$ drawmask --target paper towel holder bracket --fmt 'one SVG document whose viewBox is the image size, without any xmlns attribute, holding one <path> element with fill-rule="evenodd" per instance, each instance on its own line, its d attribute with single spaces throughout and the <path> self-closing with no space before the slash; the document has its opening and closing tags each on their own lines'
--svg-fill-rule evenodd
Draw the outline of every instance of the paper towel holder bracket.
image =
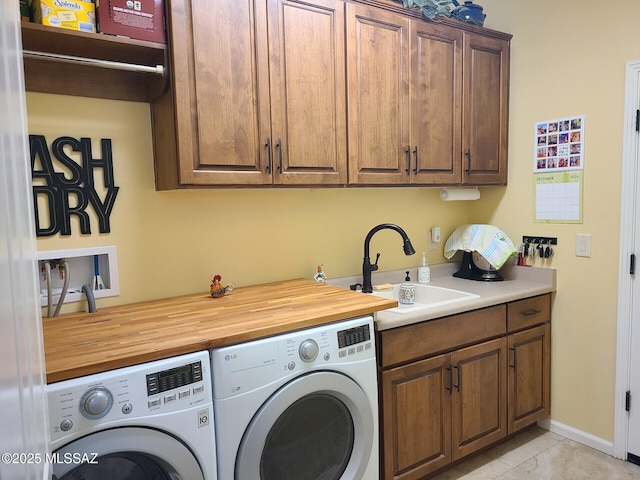
<svg viewBox="0 0 640 480">
<path fill-rule="evenodd" d="M 478 200 L 480 197 L 480 193 L 479 189 L 476 185 L 475 187 L 443 187 L 440 192 L 440 196 L 441 200 L 446 201 L 463 201 Z"/>
</svg>

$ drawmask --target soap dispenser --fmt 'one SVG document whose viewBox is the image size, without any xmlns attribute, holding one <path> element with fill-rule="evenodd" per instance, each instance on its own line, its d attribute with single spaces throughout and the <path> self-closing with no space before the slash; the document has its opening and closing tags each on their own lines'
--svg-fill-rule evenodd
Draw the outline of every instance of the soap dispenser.
<svg viewBox="0 0 640 480">
<path fill-rule="evenodd" d="M 410 305 L 414 304 L 415 298 L 415 289 L 414 285 L 411 281 L 409 274 L 407 270 L 405 280 L 400 286 L 399 293 L 399 298 L 398 303 L 405 305 Z"/>
<path fill-rule="evenodd" d="M 430 267 L 427 261 L 426 256 L 424 251 L 422 254 L 422 258 L 420 266 L 418 268 L 418 282 L 422 284 L 430 283 Z"/>
</svg>

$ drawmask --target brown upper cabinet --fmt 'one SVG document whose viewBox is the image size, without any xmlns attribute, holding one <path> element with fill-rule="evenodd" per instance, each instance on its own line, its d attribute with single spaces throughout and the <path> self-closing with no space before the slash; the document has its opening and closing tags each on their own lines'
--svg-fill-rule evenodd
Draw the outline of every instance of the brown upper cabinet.
<svg viewBox="0 0 640 480">
<path fill-rule="evenodd" d="M 347 85 L 349 129 L 349 184 L 406 184 L 410 173 L 409 88 L 409 18 L 395 13 L 368 6 L 347 3 Z"/>
<path fill-rule="evenodd" d="M 495 37 L 464 31 L 449 25 L 428 22 L 408 17 L 402 13 L 369 6 L 349 3 L 347 7 L 347 77 L 349 132 L 349 184 L 504 185 L 507 179 L 508 89 L 509 83 L 509 36 Z"/>
<path fill-rule="evenodd" d="M 292 0 L 263 1 L 235 0 L 172 0 L 169 5 L 168 26 L 171 40 L 172 76 L 169 90 L 152 105 L 154 134 L 157 189 L 168 189 L 181 187 L 239 185 L 245 186 L 346 184 L 346 134 L 344 32 L 344 3 L 340 0 L 315 0 L 311 3 Z"/>
<path fill-rule="evenodd" d="M 166 0 L 167 45 L 96 34 L 87 34 L 24 23 L 22 27 L 24 48 L 68 55 L 91 56 L 105 60 L 166 66 L 165 76 L 51 62 L 25 58 L 25 84 L 29 91 L 151 102 L 157 189 L 234 186 L 507 185 L 507 157 L 510 35 L 452 20 L 425 21 L 417 9 L 403 9 L 401 3 L 389 0 Z"/>
<path fill-rule="evenodd" d="M 508 40 L 481 35 L 477 33 L 464 32 L 464 49 L 463 92 L 464 100 L 462 128 L 463 142 L 463 183 L 475 185 L 507 185 L 508 112 L 509 88 L 509 72 L 510 44 Z"/>
<path fill-rule="evenodd" d="M 349 183 L 354 184 L 371 184 L 460 183 L 460 140 L 462 84 L 462 31 L 413 19 L 402 14 L 360 4 L 347 4 L 347 75 L 349 126 Z"/>
</svg>

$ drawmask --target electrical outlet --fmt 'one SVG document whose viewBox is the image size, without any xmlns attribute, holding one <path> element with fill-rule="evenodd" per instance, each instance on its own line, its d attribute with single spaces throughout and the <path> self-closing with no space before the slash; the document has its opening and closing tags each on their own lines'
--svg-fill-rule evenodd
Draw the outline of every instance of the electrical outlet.
<svg viewBox="0 0 640 480">
<path fill-rule="evenodd" d="M 430 232 L 429 239 L 429 251 L 437 251 L 438 245 L 441 239 L 441 232 L 440 227 L 433 227 Z"/>
<path fill-rule="evenodd" d="M 441 240 L 441 231 L 440 227 L 433 227 L 431 230 L 431 237 L 434 243 L 439 243 Z"/>
</svg>

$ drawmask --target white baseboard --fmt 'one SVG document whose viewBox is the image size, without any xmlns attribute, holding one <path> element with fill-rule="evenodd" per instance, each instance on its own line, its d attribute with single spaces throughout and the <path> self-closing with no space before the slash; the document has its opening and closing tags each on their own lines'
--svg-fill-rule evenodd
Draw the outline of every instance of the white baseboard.
<svg viewBox="0 0 640 480">
<path fill-rule="evenodd" d="M 579 430 L 551 419 L 545 419 L 538 421 L 538 426 L 545 429 L 562 436 L 609 455 L 614 456 L 613 442 L 605 440 L 588 433 Z"/>
</svg>

